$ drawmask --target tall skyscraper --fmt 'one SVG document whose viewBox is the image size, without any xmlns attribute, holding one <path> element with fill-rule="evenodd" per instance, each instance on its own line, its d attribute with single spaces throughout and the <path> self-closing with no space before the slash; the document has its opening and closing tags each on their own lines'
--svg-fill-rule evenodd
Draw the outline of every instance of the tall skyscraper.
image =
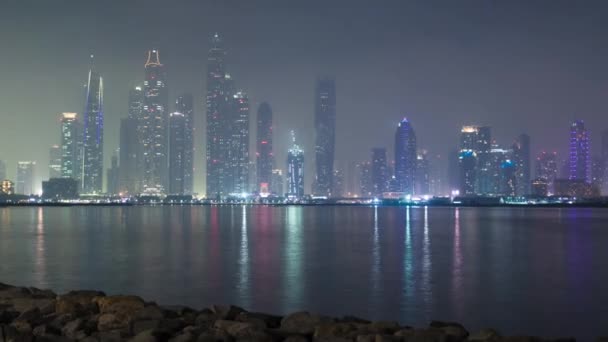
<svg viewBox="0 0 608 342">
<path fill-rule="evenodd" d="M 530 155 L 530 137 L 526 134 L 521 134 L 517 139 L 513 146 L 513 160 L 515 167 L 516 188 L 515 192 L 517 196 L 523 196 L 531 194 L 531 178 Z"/>
<path fill-rule="evenodd" d="M 476 164 L 477 162 L 476 171 L 476 193 L 485 195 L 492 194 L 493 190 L 492 163 L 492 156 L 491 152 L 492 146 L 491 127 L 487 126 L 482 126 L 477 128 L 477 139 L 474 148 L 477 157 Z"/>
<path fill-rule="evenodd" d="M 284 194 L 284 183 L 283 170 L 281 169 L 273 169 L 272 172 L 271 188 L 270 191 L 273 194 L 279 196 L 283 196 Z"/>
<path fill-rule="evenodd" d="M 63 113 L 61 119 L 61 148 L 62 152 L 61 171 L 61 176 L 64 178 L 71 178 L 77 180 L 81 186 L 82 156 L 82 125 L 78 118 L 76 113 Z"/>
<path fill-rule="evenodd" d="M 506 159 L 501 163 L 500 170 L 501 170 L 500 177 L 500 194 L 506 196 L 516 196 L 517 186 L 517 174 L 516 176 L 517 168 L 517 164 L 510 159 Z"/>
<path fill-rule="evenodd" d="M 431 194 L 431 167 L 427 151 L 422 150 L 417 156 L 415 175 L 414 180 L 415 180 L 414 187 L 414 193 L 418 195 L 427 195 Z"/>
<path fill-rule="evenodd" d="M 229 152 L 229 167 L 228 172 L 231 176 L 231 185 L 229 189 L 229 193 L 245 193 L 250 191 L 249 184 L 249 116 L 250 112 L 249 103 L 249 99 L 245 93 L 240 91 L 233 94 L 232 119 L 229 128 L 231 132 Z"/>
<path fill-rule="evenodd" d="M 590 183 L 591 179 L 591 163 L 590 152 L 589 135 L 582 120 L 572 122 L 570 129 L 569 162 L 569 179 L 583 181 Z"/>
<path fill-rule="evenodd" d="M 49 153 L 49 178 L 61 178 L 62 170 L 62 150 L 59 145 L 55 145 L 50 148 Z"/>
<path fill-rule="evenodd" d="M 141 183 L 142 179 L 140 171 L 144 168 L 141 167 L 143 146 L 139 141 L 143 141 L 143 134 L 146 131 L 140 132 L 144 125 L 139 126 L 139 120 L 142 119 L 143 109 L 143 92 L 141 86 L 137 86 L 129 90 L 128 109 L 128 117 L 121 119 L 120 130 L 119 180 L 118 189 L 119 193 L 126 195 L 135 195 L 141 191 Z"/>
<path fill-rule="evenodd" d="M 515 173 L 508 173 L 514 169 L 514 164 L 511 158 L 512 150 L 504 149 L 494 144 L 490 152 L 489 181 L 489 185 L 488 192 L 484 193 L 484 195 L 496 196 L 505 195 L 505 193 L 511 193 L 505 185 L 508 181 L 508 186 L 515 186 L 515 180 L 511 180 L 511 176 L 515 176 Z"/>
<path fill-rule="evenodd" d="M 472 195 L 476 194 L 477 176 L 477 159 L 478 137 L 478 132 L 479 128 L 476 126 L 464 126 L 461 131 L 459 155 L 459 187 L 460 195 Z"/>
<path fill-rule="evenodd" d="M 403 192 L 412 195 L 414 191 L 415 178 L 417 166 L 417 158 L 416 137 L 410 122 L 404 118 L 398 125 L 395 136 L 395 167 L 394 172 L 399 192 Z"/>
<path fill-rule="evenodd" d="M 175 108 L 176 112 L 182 113 L 184 117 L 184 133 L 183 142 L 184 146 L 183 159 L 183 194 L 192 194 L 194 190 L 193 182 L 194 178 L 194 114 L 193 95 L 189 93 L 186 93 L 179 96 L 176 100 L 176 106 Z"/>
<path fill-rule="evenodd" d="M 601 134 L 601 154 L 603 174 L 603 179 L 601 189 L 601 193 L 604 195 L 608 194 L 608 130 L 603 130 Z"/>
<path fill-rule="evenodd" d="M 168 140 L 167 136 L 168 132 L 168 92 L 166 82 L 166 74 L 164 65 L 160 61 L 159 50 L 151 50 L 147 52 L 147 58 L 144 65 L 145 69 L 145 76 L 143 92 L 143 109 L 140 121 L 140 129 L 142 136 L 142 164 L 143 184 L 142 189 L 145 192 L 156 193 L 164 193 L 167 189 L 168 172 L 167 168 Z"/>
<path fill-rule="evenodd" d="M 372 178 L 372 167 L 370 162 L 363 162 L 358 164 L 357 168 L 359 173 L 359 195 L 362 197 L 369 197 L 373 195 L 374 190 Z"/>
<path fill-rule="evenodd" d="M 295 134 L 292 130 L 292 137 L 293 145 L 288 151 L 287 165 L 288 187 L 287 196 L 299 198 L 304 196 L 304 152 L 296 143 Z"/>
<path fill-rule="evenodd" d="M 344 174 L 341 170 L 337 169 L 335 171 L 334 169 L 333 180 L 332 190 L 331 192 L 333 197 L 343 197 L 344 195 L 344 190 L 345 186 L 344 181 Z"/>
<path fill-rule="evenodd" d="M 35 168 L 36 162 L 30 161 L 19 161 L 17 167 L 17 172 L 15 192 L 18 194 L 29 195 L 33 194 L 35 190 L 34 180 Z"/>
<path fill-rule="evenodd" d="M 99 73 L 95 71 L 92 61 L 93 56 L 91 56 L 91 67 L 89 71 L 86 87 L 86 91 L 83 129 L 83 149 L 82 172 L 82 190 L 84 194 L 98 193 L 102 193 L 103 179 L 103 159 L 104 123 L 103 100 L 103 80 Z"/>
<path fill-rule="evenodd" d="M 224 180 L 226 176 L 224 173 L 225 166 L 224 164 L 228 149 L 225 132 L 228 128 L 228 122 L 230 115 L 226 101 L 227 96 L 226 91 L 226 78 L 225 59 L 226 53 L 223 47 L 223 41 L 216 32 L 211 39 L 211 48 L 208 55 L 207 62 L 207 72 L 206 83 L 207 87 L 206 100 L 207 135 L 206 156 L 206 170 L 207 168 L 206 180 L 207 196 L 212 197 L 221 196 L 224 192 Z"/>
<path fill-rule="evenodd" d="M 386 148 L 373 148 L 372 151 L 371 172 L 371 176 L 374 196 L 381 197 L 388 189 L 388 184 L 389 178 L 387 162 L 387 155 Z"/>
<path fill-rule="evenodd" d="M 6 164 L 3 160 L 0 160 L 0 182 L 1 182 L 7 179 Z"/>
<path fill-rule="evenodd" d="M 185 143 L 186 119 L 183 113 L 177 111 L 170 114 L 169 123 L 170 128 L 169 133 L 169 194 L 182 194 L 185 192 L 184 175 Z"/>
<path fill-rule="evenodd" d="M 268 192 L 272 187 L 272 170 L 274 165 L 273 144 L 273 115 L 271 107 L 267 102 L 263 102 L 258 108 L 257 117 L 257 128 L 256 151 L 257 183 L 257 190 L 261 192 Z"/>
<path fill-rule="evenodd" d="M 107 189 L 106 193 L 110 195 L 114 195 L 119 194 L 119 162 L 118 151 L 116 151 L 112 154 L 111 161 L 111 167 L 107 171 Z"/>
<path fill-rule="evenodd" d="M 553 184 L 556 178 L 558 178 L 558 167 L 557 152 L 549 153 L 545 152 L 541 152 L 537 158 L 536 163 L 536 178 L 540 179 L 544 181 L 548 184 L 548 189 L 553 189 Z"/>
<path fill-rule="evenodd" d="M 314 193 L 320 195 L 329 195 L 331 194 L 334 165 L 335 141 L 336 109 L 336 88 L 334 79 L 317 79 L 315 94 L 315 115 L 314 119 L 315 133 L 315 160 L 316 164 L 315 185 Z"/>
</svg>

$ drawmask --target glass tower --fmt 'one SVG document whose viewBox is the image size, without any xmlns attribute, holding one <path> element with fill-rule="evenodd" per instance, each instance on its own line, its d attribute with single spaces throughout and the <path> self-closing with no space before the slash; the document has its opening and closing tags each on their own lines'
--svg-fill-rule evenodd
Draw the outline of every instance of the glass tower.
<svg viewBox="0 0 608 342">
<path fill-rule="evenodd" d="M 104 123 L 103 100 L 103 79 L 94 69 L 91 55 L 91 67 L 89 71 L 86 89 L 85 105 L 83 127 L 83 148 L 82 171 L 82 191 L 86 194 L 98 194 L 102 192 L 103 180 L 103 141 Z"/>
<path fill-rule="evenodd" d="M 335 143 L 336 105 L 336 88 L 334 79 L 317 79 L 315 94 L 315 116 L 314 120 L 315 134 L 315 159 L 316 165 L 315 186 L 314 193 L 320 195 L 331 195 L 334 160 Z"/>
<path fill-rule="evenodd" d="M 591 181 L 591 164 L 589 140 L 589 135 L 586 129 L 583 121 L 579 120 L 572 123 L 570 129 L 569 163 L 569 180 L 575 180 L 584 181 L 588 183 Z"/>
<path fill-rule="evenodd" d="M 272 187 L 272 172 L 274 164 L 273 145 L 273 126 L 272 128 L 273 116 L 272 109 L 268 103 L 264 102 L 259 106 L 257 114 L 257 132 L 256 151 L 257 183 L 256 185 L 260 193 L 269 192 Z"/>
<path fill-rule="evenodd" d="M 399 192 L 403 192 L 410 195 L 414 193 L 414 181 L 416 173 L 417 163 L 416 136 L 410 122 L 404 118 L 399 124 L 395 136 L 395 169 L 394 173 L 397 183 L 397 188 Z"/>
</svg>

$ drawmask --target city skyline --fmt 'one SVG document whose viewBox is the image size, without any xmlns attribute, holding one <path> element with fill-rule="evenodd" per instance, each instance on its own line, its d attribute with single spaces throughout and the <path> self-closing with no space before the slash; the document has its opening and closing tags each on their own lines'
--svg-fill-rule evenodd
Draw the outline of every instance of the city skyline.
<svg viewBox="0 0 608 342">
<path fill-rule="evenodd" d="M 196 29 L 160 27 L 151 34 L 157 38 L 141 38 L 138 34 L 124 39 L 138 42 L 117 52 L 116 58 L 103 51 L 114 41 L 109 33 L 95 30 L 91 43 L 76 42 L 70 48 L 69 66 L 60 67 L 63 74 L 38 72 L 35 65 L 29 72 L 46 76 L 42 79 L 32 78 L 43 86 L 48 78 L 70 89 L 58 89 L 60 101 L 49 101 L 42 112 L 21 101 L 19 109 L 14 111 L 11 98 L 19 98 L 10 87 L 2 99 L 6 111 L 17 113 L 15 130 L 2 131 L 3 136 L 15 138 L 13 131 L 42 130 L 36 146 L 25 145 L 18 157 L 12 151 L 0 150 L 0 159 L 6 160 L 9 178 L 15 178 L 16 162 L 20 160 L 36 160 L 41 179 L 45 177 L 49 146 L 59 143 L 56 131 L 47 124 L 57 122 L 59 113 L 73 111 L 82 116 L 82 94 L 79 90 L 87 65 L 86 56 L 95 52 L 97 69 L 104 75 L 106 140 L 104 150 L 113 151 L 118 147 L 119 121 L 126 116 L 125 102 L 129 88 L 144 79 L 138 66 L 144 53 L 152 45 L 168 55 L 164 61 L 169 67 L 170 98 L 177 92 L 192 92 L 195 97 L 195 116 L 199 128 L 204 127 L 202 100 L 205 85 L 200 85 L 200 75 L 206 72 L 205 63 L 208 37 L 216 30 L 226 37 L 230 73 L 238 76 L 239 86 L 247 91 L 252 109 L 264 101 L 270 103 L 275 114 L 277 131 L 276 142 L 288 143 L 288 129 L 293 127 L 303 139 L 301 143 L 307 153 L 313 152 L 313 85 L 316 78 L 329 74 L 335 77 L 337 89 L 336 168 L 344 169 L 343 164 L 368 160 L 371 146 L 385 146 L 389 156 L 393 155 L 392 143 L 383 138 L 401 117 L 406 116 L 414 122 L 420 146 L 433 154 L 446 156 L 457 140 L 458 128 L 466 123 L 493 126 L 496 140 L 503 146 L 509 146 L 522 131 L 532 136 L 532 158 L 542 150 L 558 150 L 560 160 L 568 152 L 563 137 L 572 121 L 583 118 L 590 129 L 592 155 L 599 154 L 600 132 L 607 126 L 599 94 L 606 82 L 602 68 L 594 79 L 589 79 L 591 67 L 578 67 L 579 53 L 566 59 L 556 54 L 560 63 L 553 62 L 535 48 L 531 54 L 523 54 L 523 49 L 516 50 L 520 58 L 515 61 L 493 55 L 488 50 L 496 43 L 488 37 L 481 37 L 464 28 L 460 20 L 454 19 L 432 31 L 440 37 L 454 37 L 445 30 L 452 27 L 468 42 L 478 39 L 477 47 L 464 45 L 458 49 L 437 39 L 430 39 L 438 46 L 426 45 L 417 34 L 406 34 L 419 49 L 413 56 L 400 48 L 392 50 L 384 45 L 395 35 L 387 32 L 376 40 L 364 39 L 370 47 L 381 48 L 395 77 L 381 70 L 375 78 L 366 71 L 361 78 L 346 72 L 363 68 L 373 49 L 364 51 L 361 57 L 350 55 L 364 38 L 371 37 L 386 25 L 393 25 L 398 34 L 410 26 L 397 23 L 390 15 L 386 24 L 371 20 L 369 34 L 356 30 L 358 39 L 341 43 L 322 59 L 316 55 L 319 51 L 311 42 L 320 35 L 316 33 L 295 35 L 298 51 L 307 50 L 300 59 L 288 60 L 294 56 L 287 48 L 259 49 L 270 41 L 287 42 L 286 36 L 265 27 L 242 38 L 243 27 L 229 27 L 215 20 Z M 456 73 L 455 79 L 463 83 L 467 93 L 489 85 L 492 90 L 477 92 L 474 97 L 461 93 L 461 97 L 454 97 L 455 82 L 445 76 L 451 68 L 442 67 L 440 51 L 456 53 L 455 63 L 461 67 L 463 55 L 471 58 L 464 66 L 476 61 L 476 51 L 505 63 L 501 68 L 484 63 L 466 69 L 467 75 Z M 499 20 L 488 29 L 502 37 L 511 35 L 504 24 L 520 9 L 516 3 L 508 5 L 470 5 L 455 11 L 475 11 Z M 429 9 L 418 3 L 404 5 L 389 3 L 377 13 L 364 13 L 355 7 L 352 16 L 338 16 L 335 22 L 329 21 L 329 15 L 320 17 L 321 27 L 333 27 L 355 18 L 376 18 L 392 9 L 403 14 L 407 8 L 429 16 Z M 560 80 L 560 85 L 551 84 L 547 93 L 532 92 L 525 96 L 513 92 L 520 86 L 529 87 L 530 80 L 519 73 L 509 78 L 505 71 L 509 68 L 528 72 L 544 82 Z M 590 12 L 605 13 L 605 7 L 597 3 L 586 9 L 572 9 L 560 2 L 551 7 L 537 5 L 527 9 L 532 12 L 552 9 L 558 18 L 568 12 L 576 19 Z M 197 193 L 204 193 L 202 154 L 204 133 L 197 136 L 195 187 Z M 544 27 L 566 31 L 556 28 L 557 20 L 546 19 L 540 26 L 526 17 L 521 20 L 539 36 L 545 36 Z M 566 36 L 562 44 L 584 50 L 590 48 L 590 41 Z M 304 69 L 311 76 L 291 78 L 291 82 L 276 82 L 279 73 L 291 69 L 299 76 Z M 16 52 L 28 50 L 16 43 L 15 37 L 8 35 L 6 41 L 16 46 L 6 56 L 7 64 L 14 64 Z M 580 20 L 574 20 L 569 28 L 589 35 L 597 31 Z M 366 83 L 362 81 L 385 84 L 385 95 L 374 92 L 365 95 Z M 312 186 L 314 157 L 307 155 L 306 189 Z M 177 38 L 182 44 L 189 44 L 186 54 L 179 54 L 170 41 Z M 258 86 L 260 73 L 270 76 L 272 86 Z M 502 80 L 499 85 L 485 83 L 484 72 Z M 605 51 L 596 49 L 593 57 L 586 56 L 584 61 L 594 63 Z M 272 68 L 261 59 L 276 56 L 280 60 Z M 446 81 L 445 86 L 425 91 L 431 82 Z M 543 41 L 550 53 L 560 50 L 550 41 Z M 104 173 L 110 165 L 111 153 L 104 153 Z M 346 55 L 352 56 L 352 61 L 343 66 L 336 62 Z M 280 164 L 287 152 L 277 148 L 276 161 Z M 520 43 L 529 48 L 536 41 L 533 35 Z M 266 3 L 253 10 L 253 17 L 260 16 Z M 213 13 L 225 13 L 226 9 L 219 5 L 211 8 Z M 277 5 L 275 12 L 290 14 L 288 9 Z M 337 30 L 332 37 L 348 37 L 343 30 Z M 297 25 L 303 25 L 303 16 L 294 14 Z M 69 10 L 74 14 L 84 9 L 80 4 Z M 335 14 L 341 6 L 333 5 L 327 11 Z M 350 145 L 346 143 L 353 134 L 360 137 Z M 314 4 L 302 11 L 307 14 L 313 12 Z M 295 26 L 283 23 L 291 34 Z M 32 115 L 40 120 L 28 120 L 28 127 L 22 126 Z M 245 9 L 237 8 L 233 15 L 240 15 Z M 201 10 L 200 6 L 188 4 L 194 11 Z M 6 70 L 7 79 L 11 81 L 12 70 Z M 252 45 L 262 52 L 251 54 Z M 276 55 L 278 51 L 287 53 L 287 58 Z M 24 85 L 31 79 L 25 72 Z M 16 6 L 6 12 L 23 10 Z M 39 40 L 43 35 L 25 38 Z M 423 55 L 433 57 L 423 62 Z M 118 71 L 125 75 L 120 82 Z M 188 31 L 187 39 L 179 35 Z M 431 72 L 437 66 L 441 73 Z M 396 63 L 397 56 L 406 58 Z M 43 128 L 54 134 L 48 136 Z"/>
</svg>

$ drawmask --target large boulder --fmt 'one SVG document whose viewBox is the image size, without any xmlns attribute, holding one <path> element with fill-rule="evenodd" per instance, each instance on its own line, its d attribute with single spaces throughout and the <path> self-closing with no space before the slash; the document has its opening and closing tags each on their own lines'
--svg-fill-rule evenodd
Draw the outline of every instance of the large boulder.
<svg viewBox="0 0 608 342">
<path fill-rule="evenodd" d="M 297 312 L 288 315 L 283 318 L 281 322 L 280 329 L 287 332 L 291 333 L 300 334 L 313 334 L 315 330 L 316 326 L 322 323 L 330 323 L 334 321 L 329 318 L 307 312 Z"/>
<path fill-rule="evenodd" d="M 233 320 L 241 313 L 246 311 L 244 309 L 237 306 L 229 305 L 213 305 L 211 310 L 215 315 L 217 319 L 226 320 Z"/>
<path fill-rule="evenodd" d="M 95 297 L 92 301 L 98 305 L 100 313 L 104 314 L 107 313 L 111 313 L 118 314 L 131 317 L 135 312 L 140 310 L 144 308 L 145 304 L 143 300 L 139 297 L 133 296 L 115 295 L 117 296 L 111 296 Z"/>
<path fill-rule="evenodd" d="M 483 342 L 487 342 L 500 341 L 501 339 L 501 335 L 496 331 L 492 329 L 484 329 L 480 331 L 479 331 L 468 336 L 467 342 L 468 341 Z"/>
<path fill-rule="evenodd" d="M 357 325 L 350 323 L 321 323 L 315 327 L 314 334 L 314 339 L 319 341 L 345 339 L 351 340 L 355 338 L 359 335 Z"/>
<path fill-rule="evenodd" d="M 71 313 L 75 314 L 92 313 L 98 312 L 97 304 L 93 302 L 94 298 L 106 296 L 103 292 L 97 291 L 88 291 L 72 291 L 57 298 L 56 309 L 57 313 Z"/>
<path fill-rule="evenodd" d="M 464 328 L 464 326 L 458 323 L 452 322 L 432 321 L 430 324 L 430 328 L 438 329 L 446 335 L 446 342 L 458 342 L 463 341 L 469 336 L 469 332 Z"/>
</svg>

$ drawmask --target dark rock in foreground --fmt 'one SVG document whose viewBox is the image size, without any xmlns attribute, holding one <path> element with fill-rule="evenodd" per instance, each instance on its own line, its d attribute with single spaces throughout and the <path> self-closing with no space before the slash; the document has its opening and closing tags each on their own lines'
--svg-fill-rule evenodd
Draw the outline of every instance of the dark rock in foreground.
<svg viewBox="0 0 608 342">
<path fill-rule="evenodd" d="M 471 334 L 459 323 L 432 321 L 428 328 L 417 329 L 401 325 L 397 322 L 386 321 L 374 322 L 354 317 L 333 318 L 306 312 L 296 312 L 283 317 L 263 313 L 249 312 L 239 307 L 216 305 L 208 309 L 196 310 L 185 307 L 162 307 L 134 296 L 107 296 L 101 291 L 73 291 L 59 296 L 51 291 L 32 288 L 16 287 L 0 283 L 0 342 L 67 342 L 71 341 L 94 342 L 134 341 L 139 342 L 169 341 L 173 342 L 256 341 L 284 341 L 288 342 L 323 341 L 382 342 L 390 341 L 427 342 L 492 341 L 530 342 L 551 340 L 528 336 L 502 336 L 496 331 L 487 329 Z M 574 341 L 574 339 L 561 339 L 558 341 Z"/>
</svg>

